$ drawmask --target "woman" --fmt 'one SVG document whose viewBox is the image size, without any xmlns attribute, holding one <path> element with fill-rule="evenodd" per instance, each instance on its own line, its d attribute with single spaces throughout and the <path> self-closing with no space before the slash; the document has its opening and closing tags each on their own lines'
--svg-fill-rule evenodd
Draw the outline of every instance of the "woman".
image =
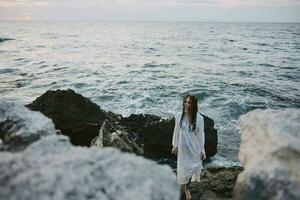
<svg viewBox="0 0 300 200">
<path fill-rule="evenodd" d="M 198 102 L 197 97 L 190 95 L 186 95 L 183 99 L 183 109 L 181 114 L 181 112 L 175 115 L 175 125 L 172 142 L 172 151 L 177 157 L 177 182 L 182 185 L 182 189 L 184 189 L 187 200 L 191 200 L 191 195 L 189 187 L 190 182 L 200 181 L 200 175 L 203 168 L 202 164 L 202 160 L 206 158 L 204 146 L 205 141 L 204 126 L 204 120 L 202 116 L 198 112 Z"/>
</svg>

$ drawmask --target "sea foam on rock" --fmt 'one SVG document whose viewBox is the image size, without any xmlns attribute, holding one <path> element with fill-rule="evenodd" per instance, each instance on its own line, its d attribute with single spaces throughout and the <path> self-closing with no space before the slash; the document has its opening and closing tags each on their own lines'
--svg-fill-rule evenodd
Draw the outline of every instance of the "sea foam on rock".
<svg viewBox="0 0 300 200">
<path fill-rule="evenodd" d="M 36 141 L 42 137 L 55 133 L 55 129 L 51 119 L 47 118 L 39 112 L 34 112 L 24 107 L 21 103 L 9 101 L 1 100 L 0 103 L 0 140 L 2 141 L 0 144 L 0 150 L 13 151 L 19 151 L 24 149 L 30 144 Z"/>
<path fill-rule="evenodd" d="M 277 200 L 286 199 L 292 200 L 300 199 L 300 169 L 299 171 L 300 161 L 300 109 L 280 109 L 276 110 L 255 110 L 243 115 L 239 119 L 239 124 L 241 132 L 241 142 L 239 158 L 245 170 L 239 175 L 235 186 L 234 197 L 238 199 L 252 200 L 253 199 L 273 199 Z"/>
</svg>

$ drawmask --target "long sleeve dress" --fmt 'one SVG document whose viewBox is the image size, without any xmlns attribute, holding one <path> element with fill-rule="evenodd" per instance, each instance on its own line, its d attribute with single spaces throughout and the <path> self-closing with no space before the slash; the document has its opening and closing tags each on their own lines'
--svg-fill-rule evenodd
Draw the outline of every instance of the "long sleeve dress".
<svg viewBox="0 0 300 200">
<path fill-rule="evenodd" d="M 172 146 L 178 148 L 177 161 L 177 182 L 180 184 L 187 184 L 191 177 L 191 182 L 200 181 L 200 175 L 203 168 L 202 162 L 200 154 L 201 152 L 205 155 L 204 142 L 205 144 L 204 123 L 204 119 L 201 114 L 197 113 L 196 128 L 196 134 L 188 130 L 188 124 L 183 120 L 181 129 L 179 124 L 182 112 L 175 115 L 175 124 L 172 142 Z"/>
</svg>

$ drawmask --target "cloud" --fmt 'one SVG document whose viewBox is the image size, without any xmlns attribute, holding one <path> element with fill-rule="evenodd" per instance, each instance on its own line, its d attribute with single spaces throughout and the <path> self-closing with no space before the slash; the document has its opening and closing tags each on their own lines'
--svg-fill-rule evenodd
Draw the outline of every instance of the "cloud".
<svg viewBox="0 0 300 200">
<path fill-rule="evenodd" d="M 147 4 L 156 5 L 216 5 L 218 4 L 218 0 L 167 0 L 87 0 L 89 1 L 81 0 L 63 0 L 65 1 L 57 0 L 0 0 L 0 8 L 12 8 L 33 7 L 45 6 L 60 5 L 83 5 L 81 6 L 90 5 L 117 5 L 128 4 L 143 5 Z"/>
<path fill-rule="evenodd" d="M 49 1 L 45 0 L 40 1 L 34 0 L 0 0 L 0 8 L 3 7 L 3 8 L 6 7 L 12 7 L 10 8 L 19 7 L 24 7 L 41 6 L 45 6 L 49 5 L 46 3 Z"/>
<path fill-rule="evenodd" d="M 272 6 L 270 7 L 283 6 L 300 5 L 300 0 L 217 0 L 219 4 L 220 4 L 224 6 L 230 5 L 237 6 Z"/>
<path fill-rule="evenodd" d="M 214 5 L 218 4 L 218 0 L 141 0 L 143 1 L 142 2 L 147 3 L 162 4 L 173 4 L 190 5 Z M 132 0 L 131 2 L 141 2 L 141 1 L 136 0 Z"/>
<path fill-rule="evenodd" d="M 136 3 L 140 2 L 156 4 L 163 4 L 176 5 L 197 6 L 197 5 L 202 6 L 200 5 L 207 6 L 226 6 L 224 7 L 231 6 L 283 6 L 300 5 L 300 0 L 126 0 L 128 1 L 126 2 Z M 118 0 L 121 2 L 123 0 Z"/>
<path fill-rule="evenodd" d="M 299 12 L 300 4 L 300 0 L 0 0 L 0 20 L 91 20 L 118 21 L 120 20 L 131 21 L 139 20 L 150 21 L 232 21 L 277 21 L 300 22 L 300 16 Z"/>
<path fill-rule="evenodd" d="M 53 5 L 83 5 L 87 4 L 92 5 L 100 5 L 107 4 L 111 5 L 130 4 L 136 4 L 142 5 L 140 4 L 163 5 L 171 5 L 192 6 L 226 6 L 224 7 L 233 6 L 280 6 L 289 5 L 287 6 L 296 5 L 300 5 L 300 0 L 87 0 L 89 1 L 81 0 L 63 0 L 65 1 L 57 0 L 0 0 L 0 7 L 33 7 Z"/>
</svg>

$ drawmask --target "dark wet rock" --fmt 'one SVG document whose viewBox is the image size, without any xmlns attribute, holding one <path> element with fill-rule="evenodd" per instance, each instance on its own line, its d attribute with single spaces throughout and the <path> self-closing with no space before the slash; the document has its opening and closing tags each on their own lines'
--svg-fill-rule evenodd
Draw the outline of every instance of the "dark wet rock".
<svg viewBox="0 0 300 200">
<path fill-rule="evenodd" d="M 170 158 L 176 160 L 176 156 L 171 154 L 172 144 L 172 138 L 174 129 L 175 119 L 164 119 L 160 117 L 153 115 L 133 114 L 128 117 L 121 119 L 120 123 L 128 128 L 128 131 L 138 133 L 139 138 L 136 143 L 144 145 L 144 156 L 148 158 L 157 159 L 162 157 L 166 158 Z M 218 140 L 217 131 L 214 127 L 214 123 L 213 120 L 203 115 L 204 116 L 205 130 L 205 148 L 207 157 L 211 157 L 217 153 L 217 146 Z"/>
<path fill-rule="evenodd" d="M 42 137 L 55 133 L 55 129 L 51 119 L 48 118 L 38 112 L 33 112 L 24 107 L 25 106 L 20 103 L 1 100 L 0 103 L 0 139 L 2 144 L 0 146 L 0 150 L 13 151 L 13 152 L 22 150 L 26 148 L 30 144 L 38 140 Z"/>
<path fill-rule="evenodd" d="M 234 186 L 235 185 L 238 174 L 243 170 L 242 167 L 236 166 L 228 168 L 223 167 L 213 168 L 215 167 L 207 168 L 202 173 L 200 182 L 193 182 L 190 184 L 190 188 L 193 200 L 199 200 L 197 199 L 206 200 L 212 199 L 213 196 L 217 197 L 214 199 L 224 199 L 233 198 L 233 194 Z M 181 198 L 182 200 L 185 199 L 184 193 L 182 193 Z"/>
<path fill-rule="evenodd" d="M 243 199 L 247 200 L 258 199 L 278 199 L 276 200 L 286 199 L 293 200 L 300 199 L 300 175 L 299 171 L 300 161 L 300 109 L 275 109 L 263 110 L 257 109 L 239 117 L 239 124 L 241 132 L 241 142 L 239 158 L 245 170 L 238 176 L 237 183 L 235 187 L 234 195 L 235 199 Z"/>
<path fill-rule="evenodd" d="M 122 151 L 127 152 L 134 153 L 138 155 L 143 155 L 143 149 L 137 145 L 131 135 L 127 132 L 119 130 L 115 127 L 113 123 L 108 120 L 104 120 L 104 121 L 99 131 L 99 135 L 91 141 L 91 146 L 96 146 L 100 148 L 106 147 L 111 146 L 109 147 L 114 147 L 121 150 Z"/>
<path fill-rule="evenodd" d="M 126 127 L 129 132 L 136 133 L 137 137 L 135 142 L 140 145 L 143 145 L 144 149 L 144 156 L 151 159 L 170 158 L 176 160 L 175 156 L 171 154 L 171 150 L 172 146 L 171 144 L 173 131 L 173 127 L 172 120 L 168 119 L 163 119 L 159 116 L 147 114 L 132 114 L 128 117 L 123 118 L 120 120 L 120 124 Z"/>
<path fill-rule="evenodd" d="M 166 164 L 170 166 L 174 171 L 176 174 L 177 163 L 178 162 L 172 159 L 166 158 L 161 158 L 156 160 L 155 161 L 159 164 Z"/>
<path fill-rule="evenodd" d="M 204 122 L 205 140 L 205 147 L 206 155 L 208 158 L 214 156 L 217 152 L 218 138 L 217 131 L 214 127 L 214 123 L 213 119 L 210 118 L 206 116 L 201 114 L 204 118 Z"/>
<path fill-rule="evenodd" d="M 158 165 L 153 161 L 147 160 L 139 156 L 127 153 L 123 153 L 115 148 L 107 147 L 100 150 L 97 148 L 77 147 L 70 145 L 68 137 L 53 134 L 42 139 L 34 143 L 28 147 L 23 152 L 17 153 L 4 152 L 0 153 L 0 193 L 1 199 L 10 200 L 23 199 L 21 200 L 44 199 L 67 200 L 112 200 L 116 199 L 129 200 L 135 199 L 156 200 L 160 199 L 162 200 L 179 199 L 179 188 L 176 182 L 175 176 L 170 167 L 166 165 Z"/>
<path fill-rule="evenodd" d="M 220 198 L 213 192 L 209 190 L 208 190 L 204 192 L 199 199 L 204 200 L 220 200 L 223 198 Z"/>
<path fill-rule="evenodd" d="M 144 145 L 144 137 L 146 134 L 145 127 L 146 129 L 147 124 L 150 124 L 154 122 L 160 121 L 161 118 L 159 116 L 147 114 L 131 114 L 130 116 L 121 118 L 120 120 L 120 124 L 126 127 L 128 130 L 129 131 L 136 134 L 137 135 L 136 142 L 136 143 L 140 145 Z"/>
<path fill-rule="evenodd" d="M 103 110 L 96 104 L 81 95 L 76 93 L 72 90 L 68 89 L 69 90 L 64 90 L 48 91 L 38 98 L 33 102 L 27 106 L 33 110 L 37 110 L 41 112 L 48 117 L 52 119 L 55 125 L 56 129 L 58 129 L 65 135 L 69 136 L 71 141 L 73 145 L 89 146 L 92 139 L 96 137 L 103 122 L 107 117 L 107 113 Z"/>
</svg>

